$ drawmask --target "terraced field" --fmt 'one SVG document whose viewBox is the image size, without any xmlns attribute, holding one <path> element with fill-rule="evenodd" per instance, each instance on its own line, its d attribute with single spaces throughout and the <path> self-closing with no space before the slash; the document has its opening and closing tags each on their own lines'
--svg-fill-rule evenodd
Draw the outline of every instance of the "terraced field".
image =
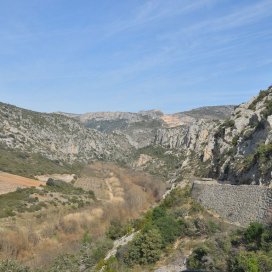
<svg viewBox="0 0 272 272">
<path fill-rule="evenodd" d="M 117 203 L 121 203 L 132 200 L 132 198 L 137 198 L 133 200 L 137 202 L 148 203 L 153 198 L 159 197 L 165 189 L 163 184 L 159 180 L 155 180 L 152 176 L 142 172 L 139 172 L 128 169 L 121 168 L 111 163 L 106 163 L 96 162 L 87 166 L 82 172 L 80 178 L 75 181 L 75 186 L 80 187 L 85 190 L 93 190 L 97 199 L 106 202 Z M 153 187 L 157 187 L 158 195 L 155 197 Z"/>
</svg>

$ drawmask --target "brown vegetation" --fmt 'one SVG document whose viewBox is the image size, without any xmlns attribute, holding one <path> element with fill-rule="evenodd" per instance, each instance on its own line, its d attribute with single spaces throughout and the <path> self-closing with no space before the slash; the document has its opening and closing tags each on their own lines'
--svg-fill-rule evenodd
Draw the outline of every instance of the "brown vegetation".
<svg viewBox="0 0 272 272">
<path fill-rule="evenodd" d="M 125 221 L 134 218 L 147 209 L 157 201 L 164 191 L 164 186 L 161 181 L 143 173 L 127 169 L 120 168 L 113 164 L 96 162 L 87 167 L 83 171 L 75 185 L 88 191 L 93 190 L 97 196 L 97 200 L 81 207 L 77 206 L 63 204 L 62 193 L 50 192 L 42 198 L 42 195 L 37 197 L 40 201 L 46 201 L 51 199 L 49 196 L 60 199 L 55 201 L 56 206 L 48 204 L 47 208 L 32 213 L 28 212 L 18 214 L 14 217 L 4 218 L 0 219 L 0 256 L 2 259 L 7 258 L 15 258 L 32 267 L 45 267 L 53 261 L 59 253 L 69 253 L 79 250 L 82 237 L 87 233 L 95 240 L 102 236 L 108 228 L 110 222 L 114 219 Z"/>
</svg>

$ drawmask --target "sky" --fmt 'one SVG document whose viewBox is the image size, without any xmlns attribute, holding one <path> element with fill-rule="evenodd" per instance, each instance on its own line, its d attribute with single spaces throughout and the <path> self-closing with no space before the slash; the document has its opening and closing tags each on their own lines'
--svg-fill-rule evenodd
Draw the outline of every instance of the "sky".
<svg viewBox="0 0 272 272">
<path fill-rule="evenodd" d="M 159 109 L 167 113 L 177 112 L 207 105 L 241 104 L 272 84 L 272 0 L 91 0 L 0 0 L 0 101 L 37 111 L 48 112 L 60 111 L 79 113 L 99 111 L 135 111 L 153 109 Z"/>
</svg>

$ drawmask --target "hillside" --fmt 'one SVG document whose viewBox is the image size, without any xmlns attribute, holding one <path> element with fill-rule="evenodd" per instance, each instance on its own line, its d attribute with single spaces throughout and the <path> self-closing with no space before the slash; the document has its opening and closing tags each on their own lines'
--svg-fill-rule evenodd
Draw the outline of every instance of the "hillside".
<svg viewBox="0 0 272 272">
<path fill-rule="evenodd" d="M 85 127 L 78 121 L 72 118 L 57 114 L 48 114 L 35 112 L 23 109 L 13 106 L 1 103 L 0 106 L 0 143 L 6 147 L 27 153 L 36 153 L 51 160 L 65 161 L 71 163 L 76 161 L 87 162 L 93 159 L 118 159 L 122 156 L 126 155 L 130 148 L 130 145 L 125 138 L 120 135 L 113 134 L 109 135 L 103 134 L 96 130 L 89 129 Z"/>
<path fill-rule="evenodd" d="M 214 137 L 214 143 L 212 149 L 212 163 L 214 166 L 211 174 L 223 180 L 229 180 L 236 184 L 270 184 L 271 180 L 272 138 L 271 130 L 272 122 L 272 86 L 265 90 L 260 91 L 259 95 L 248 102 L 240 105 L 237 107 L 229 120 L 219 126 Z"/>
<path fill-rule="evenodd" d="M 181 163 L 181 171 L 185 176 L 193 174 L 197 176 L 210 177 L 237 184 L 264 184 L 269 185 L 271 180 L 271 137 L 271 113 L 272 88 L 262 91 L 248 102 L 237 106 L 229 118 L 225 120 L 219 120 L 199 119 L 192 123 L 184 124 L 178 127 L 172 128 L 162 128 L 157 131 L 155 140 L 155 144 L 160 145 L 174 153 L 184 153 L 184 159 Z"/>
</svg>

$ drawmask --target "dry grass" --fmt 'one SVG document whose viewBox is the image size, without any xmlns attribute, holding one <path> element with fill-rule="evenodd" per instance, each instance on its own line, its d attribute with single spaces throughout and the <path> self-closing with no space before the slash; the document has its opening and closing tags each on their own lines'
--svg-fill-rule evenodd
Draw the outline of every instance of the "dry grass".
<svg viewBox="0 0 272 272">
<path fill-rule="evenodd" d="M 113 164 L 107 163 L 95 163 L 83 170 L 81 178 L 76 181 L 76 186 L 89 190 L 94 190 L 95 194 L 99 196 L 99 200 L 81 208 L 74 209 L 70 206 L 66 206 L 50 207 L 34 213 L 25 213 L 18 215 L 14 218 L 4 218 L 0 220 L 0 254 L 1 258 L 13 257 L 33 267 L 46 267 L 60 253 L 68 253 L 73 252 L 79 249 L 80 242 L 86 231 L 95 239 L 101 237 L 107 229 L 112 219 L 118 219 L 122 221 L 137 217 L 141 213 L 150 207 L 164 192 L 164 187 L 161 181 L 145 174 L 127 169 L 120 168 Z"/>
</svg>

